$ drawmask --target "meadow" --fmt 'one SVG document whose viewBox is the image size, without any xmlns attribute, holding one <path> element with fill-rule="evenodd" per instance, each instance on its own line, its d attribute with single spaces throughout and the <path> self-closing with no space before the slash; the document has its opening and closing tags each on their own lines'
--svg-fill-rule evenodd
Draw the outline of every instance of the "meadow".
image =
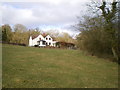
<svg viewBox="0 0 120 90">
<path fill-rule="evenodd" d="M 88 55 L 79 50 L 56 49 L 40 48 L 31 47 L 27 47 L 11 45 L 3 44 L 2 47 L 2 87 L 5 88 L 118 88 L 118 64 L 114 62 L 104 59 L 93 56 Z"/>
</svg>

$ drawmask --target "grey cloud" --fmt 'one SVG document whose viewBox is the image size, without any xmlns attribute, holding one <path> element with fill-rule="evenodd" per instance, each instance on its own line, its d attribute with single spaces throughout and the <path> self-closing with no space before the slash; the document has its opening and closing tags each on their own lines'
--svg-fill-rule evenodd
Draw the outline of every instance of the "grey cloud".
<svg viewBox="0 0 120 90">
<path fill-rule="evenodd" d="M 68 23 L 75 22 L 76 18 L 76 16 L 80 14 L 80 8 L 82 8 L 81 4 L 80 3 L 72 4 L 68 2 L 64 3 L 61 3 L 57 5 L 48 3 L 37 3 L 36 5 L 34 2 L 32 6 L 32 3 L 27 3 L 23 3 L 23 6 L 22 3 L 17 3 L 19 6 L 19 8 L 15 8 L 18 6 L 15 7 L 15 2 L 14 4 L 10 4 L 9 2 L 9 6 L 5 5 L 2 6 L 3 10 L 3 14 L 2 12 L 3 18 L 3 23 L 8 23 L 12 24 L 19 23 L 25 24 L 29 23 L 28 24 L 32 23 L 47 24 L 54 24 L 58 23 L 59 24 L 64 23 L 62 24 Z M 28 18 L 24 15 L 28 15 L 27 13 L 30 13 L 31 11 L 31 16 L 29 15 Z M 25 4 L 30 8 L 22 8 L 25 7 Z M 21 9 L 20 7 L 21 4 Z"/>
<path fill-rule="evenodd" d="M 82 16 L 83 14 L 82 10 L 83 12 L 85 9 L 85 2 L 79 2 L 82 0 L 67 0 L 65 1 L 61 0 L 57 0 L 60 2 L 49 2 L 50 0 L 48 2 L 44 2 L 32 3 L 28 2 L 18 3 L 20 2 L 14 3 L 15 2 L 9 3 L 5 3 L 1 4 L 2 12 L 2 23 L 4 24 L 8 24 L 12 25 L 17 24 L 19 23 L 29 27 L 33 26 L 38 27 L 39 27 L 39 25 L 57 26 L 57 25 L 61 26 L 58 28 L 65 29 L 70 29 L 70 25 L 75 24 L 77 21 L 77 16 Z"/>
</svg>

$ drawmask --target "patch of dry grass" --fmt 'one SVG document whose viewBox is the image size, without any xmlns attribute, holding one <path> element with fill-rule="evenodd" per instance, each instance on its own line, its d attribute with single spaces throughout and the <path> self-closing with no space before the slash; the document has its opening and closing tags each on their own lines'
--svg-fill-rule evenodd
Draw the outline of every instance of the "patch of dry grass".
<svg viewBox="0 0 120 90">
<path fill-rule="evenodd" d="M 3 45 L 3 87 L 10 88 L 10 87 L 15 88 L 48 88 L 46 87 L 53 88 L 78 88 L 76 87 L 83 88 L 117 88 L 118 86 L 118 67 L 117 63 L 115 63 L 102 59 L 96 57 L 88 56 L 81 52 L 82 51 L 74 50 L 62 50 L 56 49 L 38 48 L 26 47 L 7 45 Z"/>
</svg>

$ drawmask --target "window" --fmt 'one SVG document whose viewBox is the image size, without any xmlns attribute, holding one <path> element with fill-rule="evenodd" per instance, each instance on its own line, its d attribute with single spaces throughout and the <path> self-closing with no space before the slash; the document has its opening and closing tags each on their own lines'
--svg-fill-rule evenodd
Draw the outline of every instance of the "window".
<svg viewBox="0 0 120 90">
<path fill-rule="evenodd" d="M 42 44 L 45 45 L 45 41 L 43 41 Z"/>
<path fill-rule="evenodd" d="M 46 40 L 48 39 L 47 37 Z"/>
<path fill-rule="evenodd" d="M 48 39 L 51 40 L 51 38 Z"/>
<path fill-rule="evenodd" d="M 48 44 L 51 45 L 51 43 Z"/>
<path fill-rule="evenodd" d="M 38 39 L 41 40 L 41 38 Z"/>
<path fill-rule="evenodd" d="M 47 41 L 46 44 L 47 46 Z"/>
</svg>

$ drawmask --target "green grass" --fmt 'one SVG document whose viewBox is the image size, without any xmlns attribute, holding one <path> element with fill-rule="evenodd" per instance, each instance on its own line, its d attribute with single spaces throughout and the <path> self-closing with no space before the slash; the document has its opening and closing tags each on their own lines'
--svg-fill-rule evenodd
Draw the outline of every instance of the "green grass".
<svg viewBox="0 0 120 90">
<path fill-rule="evenodd" d="M 25 47 L 19 46 L 7 45 L 3 44 L 3 62 L 2 60 L 3 68 L 3 74 L 2 72 L 3 80 L 2 87 L 9 88 L 118 88 L 118 67 L 117 63 L 111 62 L 110 61 L 95 57 L 86 55 L 82 52 L 77 50 L 70 50 L 50 49 L 43 48 Z"/>
<path fill-rule="evenodd" d="M 2 87 L 2 44 L 0 42 L 0 90 Z"/>
</svg>

